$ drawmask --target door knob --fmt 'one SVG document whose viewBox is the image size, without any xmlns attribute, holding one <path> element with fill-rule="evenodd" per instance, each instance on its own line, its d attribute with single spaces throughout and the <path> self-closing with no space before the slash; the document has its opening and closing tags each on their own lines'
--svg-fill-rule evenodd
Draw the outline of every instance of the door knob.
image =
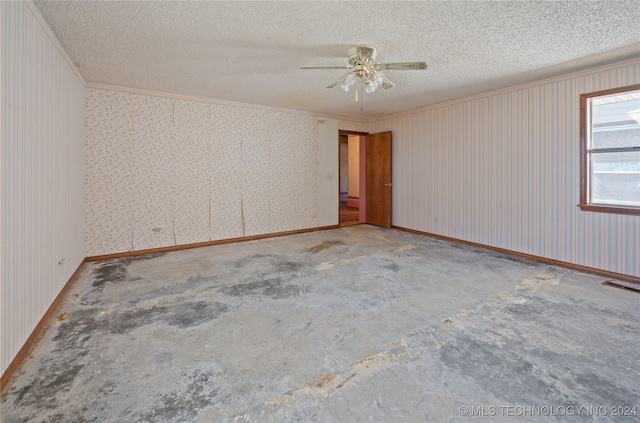
<svg viewBox="0 0 640 423">
<path fill-rule="evenodd" d="M 392 185 L 391 183 L 385 183 L 384 186 L 389 187 L 393 186 Z"/>
</svg>

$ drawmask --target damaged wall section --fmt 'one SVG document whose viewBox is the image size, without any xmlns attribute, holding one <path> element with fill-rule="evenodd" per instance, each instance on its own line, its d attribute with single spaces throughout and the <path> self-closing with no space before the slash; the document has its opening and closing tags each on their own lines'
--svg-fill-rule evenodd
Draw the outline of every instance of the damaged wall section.
<svg viewBox="0 0 640 423">
<path fill-rule="evenodd" d="M 337 224 L 338 187 L 329 187 L 334 193 L 327 191 L 327 169 L 334 169 L 337 177 L 338 121 L 322 118 L 323 124 L 314 116 L 207 102 L 192 101 L 120 91 L 91 88 L 87 90 L 87 190 L 86 204 L 87 256 L 98 255 L 272 233 Z M 322 128 L 330 122 L 335 129 L 335 154 L 319 154 L 325 149 L 326 137 Z M 323 203 L 318 196 L 335 195 L 335 216 L 323 217 Z M 349 121 L 340 121 L 341 126 L 350 126 Z M 362 127 L 362 122 L 353 122 L 356 127 Z"/>
</svg>

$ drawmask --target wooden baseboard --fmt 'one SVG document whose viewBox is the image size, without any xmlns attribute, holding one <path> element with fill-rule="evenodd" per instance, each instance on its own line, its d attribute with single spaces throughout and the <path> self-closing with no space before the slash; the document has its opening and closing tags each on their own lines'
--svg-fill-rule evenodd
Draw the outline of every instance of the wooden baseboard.
<svg viewBox="0 0 640 423">
<path fill-rule="evenodd" d="M 392 228 L 413 233 L 468 245 L 491 250 L 524 258 L 550 264 L 599 275 L 614 279 L 623 280 L 636 283 L 640 283 L 640 277 L 624 274 L 609 271 L 577 264 L 543 257 L 501 248 L 459 239 L 431 233 L 411 229 L 398 226 L 392 226 Z"/>
<path fill-rule="evenodd" d="M 61 300 L 79 273 L 87 262 L 131 256 L 181 250 L 221 244 L 239 242 L 273 237 L 310 232 L 329 229 L 339 228 L 339 225 L 326 226 L 266 234 L 196 243 L 127 252 L 87 257 L 83 260 L 59 293 L 16 355 L 2 375 L 0 381 L 0 390 L 4 389 L 11 376 L 23 359 L 53 313 Z"/>
<path fill-rule="evenodd" d="M 47 322 L 75 279 L 85 266 L 88 259 L 84 258 L 78 267 L 65 284 L 42 317 L 25 342 L 22 347 L 5 370 L 0 378 L 0 390 L 3 390 L 13 373 L 22 361 L 38 336 L 42 331 Z"/>
<path fill-rule="evenodd" d="M 90 262 L 111 259 L 133 256 L 157 253 L 183 250 L 209 246 L 247 241 L 275 237 L 279 236 L 297 234 L 322 230 L 332 229 L 341 227 L 338 225 L 326 226 L 302 229 L 282 232 L 265 234 L 242 237 L 217 240 L 163 247 L 108 254 L 87 257 L 86 261 Z"/>
<path fill-rule="evenodd" d="M 138 255 L 181 250 L 221 244 L 246 241 L 322 230 L 338 228 L 339 224 L 321 227 L 252 236 L 165 247 L 88 257 L 83 260 L 59 293 L 16 355 L 0 378 L 0 390 L 4 389 L 11 376 L 21 362 L 28 351 L 74 280 L 83 268 L 86 262 L 117 258 Z M 513 255 L 554 265 L 570 268 L 611 278 L 640 283 L 640 278 L 632 276 L 576 264 L 523 253 L 482 244 L 397 226 L 391 226 L 395 229 L 482 248 Z"/>
</svg>

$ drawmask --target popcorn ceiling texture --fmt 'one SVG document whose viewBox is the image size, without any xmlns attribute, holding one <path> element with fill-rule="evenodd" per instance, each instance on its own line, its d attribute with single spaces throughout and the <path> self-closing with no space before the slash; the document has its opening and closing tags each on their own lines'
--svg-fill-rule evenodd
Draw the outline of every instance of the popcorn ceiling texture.
<svg viewBox="0 0 640 423">
<path fill-rule="evenodd" d="M 102 1 L 94 2 L 40 1 L 36 2 L 79 70 L 89 83 L 105 84 L 229 101 L 356 117 L 374 118 L 637 56 L 640 51 L 640 8 L 637 0 L 536 2 L 480 2 L 436 1 L 412 2 L 121 2 Z M 373 44 L 379 49 L 379 62 L 428 61 L 427 71 L 387 71 L 388 77 L 397 84 L 396 88 L 362 96 L 361 103 L 354 103 L 353 94 L 325 87 L 339 78 L 344 70 L 300 70 L 300 66 L 345 66 L 347 48 L 358 43 Z"/>
<path fill-rule="evenodd" d="M 318 132 L 317 118 L 304 115 L 191 101 L 89 88 L 87 95 L 87 130 L 86 249 L 89 256 L 287 231 L 318 226 L 317 206 Z M 340 121 L 340 129 L 369 130 L 360 122 Z"/>
</svg>

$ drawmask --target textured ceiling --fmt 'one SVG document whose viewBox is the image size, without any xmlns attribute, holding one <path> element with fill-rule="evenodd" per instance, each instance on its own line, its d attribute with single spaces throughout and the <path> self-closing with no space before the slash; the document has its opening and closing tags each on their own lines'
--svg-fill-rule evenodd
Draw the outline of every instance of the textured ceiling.
<svg viewBox="0 0 640 423">
<path fill-rule="evenodd" d="M 373 118 L 607 63 L 640 56 L 640 1 L 613 0 L 607 1 L 536 2 L 532 1 L 485 2 L 431 1 L 414 2 L 322 1 L 199 2 L 40 1 L 36 3 L 87 82 L 346 116 Z M 386 71 L 388 78 L 397 84 L 395 88 L 361 96 L 361 102 L 355 103 L 352 93 L 345 93 L 339 88 L 324 88 L 344 74 L 345 70 L 300 70 L 300 66 L 342 66 L 347 64 L 346 52 L 353 44 L 370 44 L 378 47 L 378 62 L 426 61 L 430 67 L 425 71 Z"/>
</svg>

